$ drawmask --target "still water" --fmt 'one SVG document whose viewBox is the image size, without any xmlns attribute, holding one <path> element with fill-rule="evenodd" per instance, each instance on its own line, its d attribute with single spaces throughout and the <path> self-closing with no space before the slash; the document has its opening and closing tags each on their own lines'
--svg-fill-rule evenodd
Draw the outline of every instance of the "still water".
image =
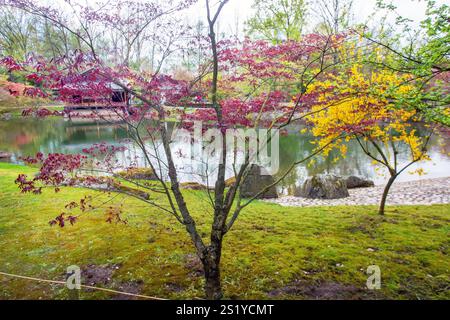
<svg viewBox="0 0 450 320">
<path fill-rule="evenodd" d="M 21 164 L 20 157 L 34 155 L 38 152 L 49 153 L 81 153 L 83 149 L 88 147 L 95 143 L 105 142 L 109 144 L 123 144 L 125 139 L 129 138 L 126 131 L 121 126 L 101 123 L 76 123 L 60 118 L 44 119 L 20 118 L 0 122 L 0 151 L 7 151 L 13 153 L 13 157 L 9 161 Z M 348 145 L 348 152 L 346 157 L 335 162 L 333 160 L 339 153 L 335 152 L 324 158 L 318 157 L 314 166 L 300 165 L 286 177 L 280 187 L 282 193 L 288 193 L 306 177 L 317 173 L 334 173 L 342 176 L 353 175 L 363 176 L 374 180 L 376 184 L 381 184 L 386 181 L 386 177 L 382 175 L 383 172 L 376 173 L 369 157 L 363 153 L 358 145 L 350 141 Z M 432 161 L 426 161 L 410 168 L 409 172 L 419 167 L 424 169 L 427 174 L 422 176 L 412 175 L 405 171 L 397 180 L 402 181 L 450 176 L 450 138 L 446 136 L 434 136 L 430 143 L 430 153 Z M 279 153 L 280 159 L 280 167 L 279 172 L 283 172 L 292 162 L 308 155 L 314 147 L 311 143 L 313 137 L 303 134 L 299 135 L 300 127 L 292 127 L 286 135 L 280 135 Z M 194 181 L 205 183 L 204 175 L 195 172 L 195 168 L 190 167 L 189 170 L 180 170 L 180 181 Z M 129 162 L 131 158 L 135 159 L 138 148 L 127 142 L 127 151 L 116 156 L 121 163 Z M 183 167 L 184 157 L 176 159 L 178 167 Z M 180 141 L 173 149 L 182 149 L 186 146 Z M 233 172 L 229 172 L 230 177 Z M 199 181 L 199 176 L 203 177 Z"/>
</svg>

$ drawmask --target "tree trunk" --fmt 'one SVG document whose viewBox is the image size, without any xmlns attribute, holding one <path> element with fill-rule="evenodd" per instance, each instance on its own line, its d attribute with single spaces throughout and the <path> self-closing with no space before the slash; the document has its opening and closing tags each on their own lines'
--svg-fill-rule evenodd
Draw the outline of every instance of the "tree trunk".
<svg viewBox="0 0 450 320">
<path fill-rule="evenodd" d="M 220 300 L 223 296 L 220 275 L 220 252 L 217 252 L 217 249 L 209 248 L 209 252 L 202 262 L 204 267 L 205 287 L 205 295 L 208 300 Z"/>
<path fill-rule="evenodd" d="M 220 300 L 223 296 L 220 277 L 220 269 L 219 265 L 215 265 L 213 266 L 204 266 L 205 272 L 205 290 L 206 298 L 209 300 Z"/>
<path fill-rule="evenodd" d="M 380 215 L 384 215 L 385 210 L 385 206 L 388 194 L 389 194 L 389 191 L 393 183 L 397 177 L 397 175 L 393 175 L 389 178 L 388 182 L 385 187 L 383 192 L 379 208 L 379 213 Z"/>
</svg>

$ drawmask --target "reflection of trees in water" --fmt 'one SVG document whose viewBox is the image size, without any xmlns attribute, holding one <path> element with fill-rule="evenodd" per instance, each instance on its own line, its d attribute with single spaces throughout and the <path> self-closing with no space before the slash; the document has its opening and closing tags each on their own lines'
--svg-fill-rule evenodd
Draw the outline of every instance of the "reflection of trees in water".
<svg viewBox="0 0 450 320">
<path fill-rule="evenodd" d="M 81 125 L 79 124 L 69 124 L 65 128 L 66 133 L 65 136 L 64 144 L 73 144 L 80 143 L 84 144 L 89 143 L 107 142 L 111 143 L 120 141 L 129 137 L 126 130 L 119 125 L 109 124 L 101 124 L 103 123 Z"/>
<path fill-rule="evenodd" d="M 445 157 L 446 159 L 450 159 L 450 132 L 443 132 L 438 135 L 433 137 L 430 145 L 430 149 L 431 149 L 433 153 L 439 153 Z"/>
<path fill-rule="evenodd" d="M 322 155 L 316 157 L 313 165 L 307 165 L 307 163 L 300 164 L 296 170 L 292 170 L 288 176 L 281 183 L 280 191 L 284 193 L 292 194 L 295 186 L 302 182 L 308 176 L 325 173 L 335 174 L 344 176 L 349 175 L 359 175 L 369 177 L 373 175 L 373 170 L 370 169 L 370 162 L 362 152 L 356 142 L 351 141 L 347 143 L 348 150 L 345 158 L 340 157 L 340 150 L 333 150 L 326 156 Z M 280 139 L 280 167 L 279 174 L 282 174 L 292 162 L 299 160 L 311 154 L 314 148 L 312 135 L 298 134 L 293 133 Z M 336 157 L 339 160 L 335 161 Z"/>
<path fill-rule="evenodd" d="M 371 177 L 373 175 L 373 171 L 370 167 L 370 159 L 366 158 L 368 157 L 362 153 L 359 146 L 356 141 L 350 141 L 346 143 L 347 149 L 345 157 L 344 158 L 339 150 L 332 150 L 329 155 L 325 157 L 325 163 L 322 167 L 318 169 L 316 173 L 320 173 L 324 172 L 341 176 L 356 175 L 367 177 Z"/>
<path fill-rule="evenodd" d="M 64 122 L 51 119 L 43 120 L 27 119 L 22 118 L 5 121 L 0 121 L 0 148 L 13 152 L 17 155 L 33 155 L 43 147 L 46 149 L 58 149 L 64 137 Z"/>
<path fill-rule="evenodd" d="M 380 181 L 385 180 L 383 176 L 378 175 L 374 169 L 371 159 L 364 154 L 356 141 L 352 140 L 346 143 L 347 151 L 345 158 L 342 157 L 339 150 L 333 150 L 326 156 L 323 155 L 316 157 L 313 165 L 300 164 L 297 169 L 292 171 L 282 182 L 280 188 L 283 193 L 291 194 L 295 185 L 299 185 L 307 176 L 324 173 L 336 174 L 342 176 L 357 175 Z M 280 139 L 280 174 L 286 170 L 288 165 L 294 161 L 301 159 L 309 155 L 315 147 L 312 143 L 313 136 L 298 133 L 300 129 Z M 429 144 L 430 152 L 432 160 L 442 157 L 447 160 L 450 159 L 450 140 L 447 133 L 433 136 Z M 410 150 L 406 144 L 398 144 L 396 147 L 399 152 L 398 158 L 400 162 L 407 161 Z M 418 135 L 426 135 L 429 130 L 419 124 L 415 126 Z M 384 144 L 380 144 L 381 148 L 386 151 Z M 337 162 L 333 160 L 337 158 Z M 382 169 L 379 173 L 383 173 Z"/>
<path fill-rule="evenodd" d="M 288 166 L 297 160 L 302 158 L 308 155 L 312 151 L 314 147 L 311 143 L 311 136 L 302 135 L 293 133 L 288 134 L 290 135 L 284 136 L 280 136 L 279 149 L 280 168 L 279 169 L 278 174 L 282 175 L 288 168 Z M 280 183 L 279 187 L 282 193 L 292 194 L 296 183 L 299 179 L 299 174 L 298 170 L 292 170 Z"/>
<path fill-rule="evenodd" d="M 109 143 L 113 143 L 127 137 L 126 131 L 118 127 L 107 124 L 92 124 L 86 125 L 69 123 L 60 118 L 38 119 L 20 118 L 7 121 L 0 121 L 0 149 L 13 152 L 18 156 L 22 156 L 33 155 L 40 151 L 45 153 L 60 152 L 75 153 L 79 152 L 88 145 L 104 141 Z"/>
<path fill-rule="evenodd" d="M 129 138 L 126 131 L 117 124 L 113 125 L 104 123 L 76 124 L 59 118 L 45 119 L 25 119 L 21 118 L 7 121 L 0 121 L 0 150 L 13 152 L 17 156 L 24 156 L 33 155 L 40 151 L 46 153 L 54 152 L 73 153 L 80 153 L 85 148 L 95 143 L 105 142 L 109 144 L 122 144 L 123 140 Z M 295 185 L 300 183 L 308 176 L 321 173 L 332 173 L 343 176 L 350 175 L 359 175 L 378 180 L 382 179 L 376 175 L 370 160 L 361 150 L 356 141 L 349 141 L 347 145 L 347 153 L 345 158 L 340 157 L 340 150 L 333 150 L 327 157 L 316 157 L 314 165 L 301 164 L 282 181 L 280 188 L 283 193 L 291 193 Z M 307 156 L 313 151 L 312 136 L 299 133 L 300 129 L 294 129 L 286 136 L 280 136 L 280 146 L 279 150 L 280 164 L 279 174 L 283 173 L 291 163 Z M 442 136 L 436 136 L 432 138 L 430 145 L 430 152 L 433 159 L 449 161 L 450 140 L 446 134 Z M 119 156 L 119 161 L 128 161 L 140 156 L 139 151 L 134 145 L 129 144 L 128 153 Z M 408 149 L 404 144 L 400 150 L 400 161 Z M 417 126 L 417 130 L 419 134 L 426 129 Z M 142 157 L 140 165 L 146 165 L 146 161 Z M 337 162 L 332 161 L 337 157 L 339 158 Z M 151 127 L 153 123 L 145 123 Z"/>
</svg>

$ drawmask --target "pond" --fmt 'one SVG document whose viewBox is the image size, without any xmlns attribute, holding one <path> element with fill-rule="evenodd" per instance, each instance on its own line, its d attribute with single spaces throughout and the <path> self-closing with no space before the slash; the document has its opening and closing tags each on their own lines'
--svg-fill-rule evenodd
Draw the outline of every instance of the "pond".
<svg viewBox="0 0 450 320">
<path fill-rule="evenodd" d="M 49 153 L 81 153 L 83 149 L 88 147 L 95 143 L 105 142 L 118 145 L 128 138 L 127 132 L 121 126 L 103 123 L 77 123 L 61 118 L 42 119 L 24 118 L 15 118 L 8 120 L 0 121 L 0 151 L 12 152 L 13 156 L 9 161 L 21 164 L 20 157 L 34 155 L 38 152 Z M 371 163 L 371 159 L 364 154 L 356 143 L 349 141 L 348 146 L 348 152 L 347 156 L 336 161 L 337 151 L 326 157 L 317 157 L 314 165 L 310 166 L 302 164 L 289 174 L 280 185 L 280 192 L 286 193 L 291 192 L 293 187 L 303 181 L 305 177 L 319 173 L 332 173 L 343 176 L 352 175 L 363 176 L 374 180 L 376 184 L 381 184 L 386 181 L 386 176 L 381 172 L 376 173 Z M 450 176 L 450 142 L 448 137 L 434 136 L 430 143 L 431 161 L 427 161 L 411 167 L 410 171 L 420 167 L 424 169 L 427 174 L 421 176 L 404 173 L 397 180 L 403 181 Z M 311 135 L 300 134 L 300 127 L 291 127 L 286 135 L 280 135 L 280 144 L 279 148 L 280 160 L 280 167 L 279 172 L 283 172 L 292 162 L 309 154 L 313 148 Z M 196 172 L 195 167 L 188 170 L 180 170 L 180 181 L 194 181 L 205 183 L 204 175 L 199 181 L 200 172 Z M 117 159 L 123 163 L 129 162 L 131 158 L 136 159 L 136 154 L 139 149 L 128 142 L 128 154 L 117 154 Z M 175 150 L 187 147 L 181 142 L 172 148 Z M 181 157 L 176 159 L 178 167 L 183 166 L 184 159 Z M 229 171 L 228 176 L 233 174 Z"/>
</svg>

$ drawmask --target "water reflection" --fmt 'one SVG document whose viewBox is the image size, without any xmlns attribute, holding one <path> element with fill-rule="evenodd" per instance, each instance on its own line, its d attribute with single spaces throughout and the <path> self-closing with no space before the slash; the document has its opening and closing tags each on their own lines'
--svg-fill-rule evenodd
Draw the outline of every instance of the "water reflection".
<svg viewBox="0 0 450 320">
<path fill-rule="evenodd" d="M 14 119 L 7 121 L 0 121 L 0 151 L 8 151 L 13 153 L 12 162 L 20 163 L 19 157 L 33 155 L 39 151 L 45 153 L 61 152 L 66 153 L 78 153 L 95 143 L 104 142 L 117 145 L 123 143 L 124 139 L 129 138 L 127 131 L 118 124 L 114 125 L 95 123 L 75 123 L 58 118 L 45 120 L 25 119 Z M 280 187 L 281 191 L 285 193 L 292 192 L 293 187 L 308 176 L 319 173 L 332 173 L 344 176 L 349 175 L 359 175 L 371 178 L 378 184 L 384 183 L 386 177 L 376 174 L 370 160 L 361 150 L 356 142 L 350 141 L 346 158 L 334 161 L 340 151 L 335 151 L 326 157 L 318 157 L 313 167 L 302 163 L 286 177 Z M 430 144 L 431 161 L 424 162 L 412 167 L 409 171 L 419 167 L 424 168 L 427 174 L 421 177 L 406 173 L 401 175 L 398 180 L 402 181 L 446 176 L 450 175 L 450 159 L 449 155 L 450 143 L 448 137 L 434 137 Z M 280 135 L 280 172 L 284 172 L 291 163 L 310 154 L 314 147 L 311 142 L 313 138 L 307 135 L 299 135 L 300 128 L 290 128 L 288 135 Z M 186 157 L 177 155 L 176 160 L 180 173 L 180 179 L 184 181 L 194 181 L 212 184 L 211 178 L 207 181 L 205 175 L 206 163 L 199 161 L 193 164 L 186 161 Z M 138 165 L 145 165 L 146 161 L 136 146 L 128 144 L 128 150 L 117 157 L 121 163 L 138 162 Z M 186 142 L 179 141 L 174 144 L 173 151 L 186 150 Z M 162 154 L 161 146 L 155 141 L 157 150 Z M 232 168 L 228 168 L 228 177 L 233 175 Z M 213 177 L 214 171 L 209 168 L 209 175 Z"/>
</svg>

